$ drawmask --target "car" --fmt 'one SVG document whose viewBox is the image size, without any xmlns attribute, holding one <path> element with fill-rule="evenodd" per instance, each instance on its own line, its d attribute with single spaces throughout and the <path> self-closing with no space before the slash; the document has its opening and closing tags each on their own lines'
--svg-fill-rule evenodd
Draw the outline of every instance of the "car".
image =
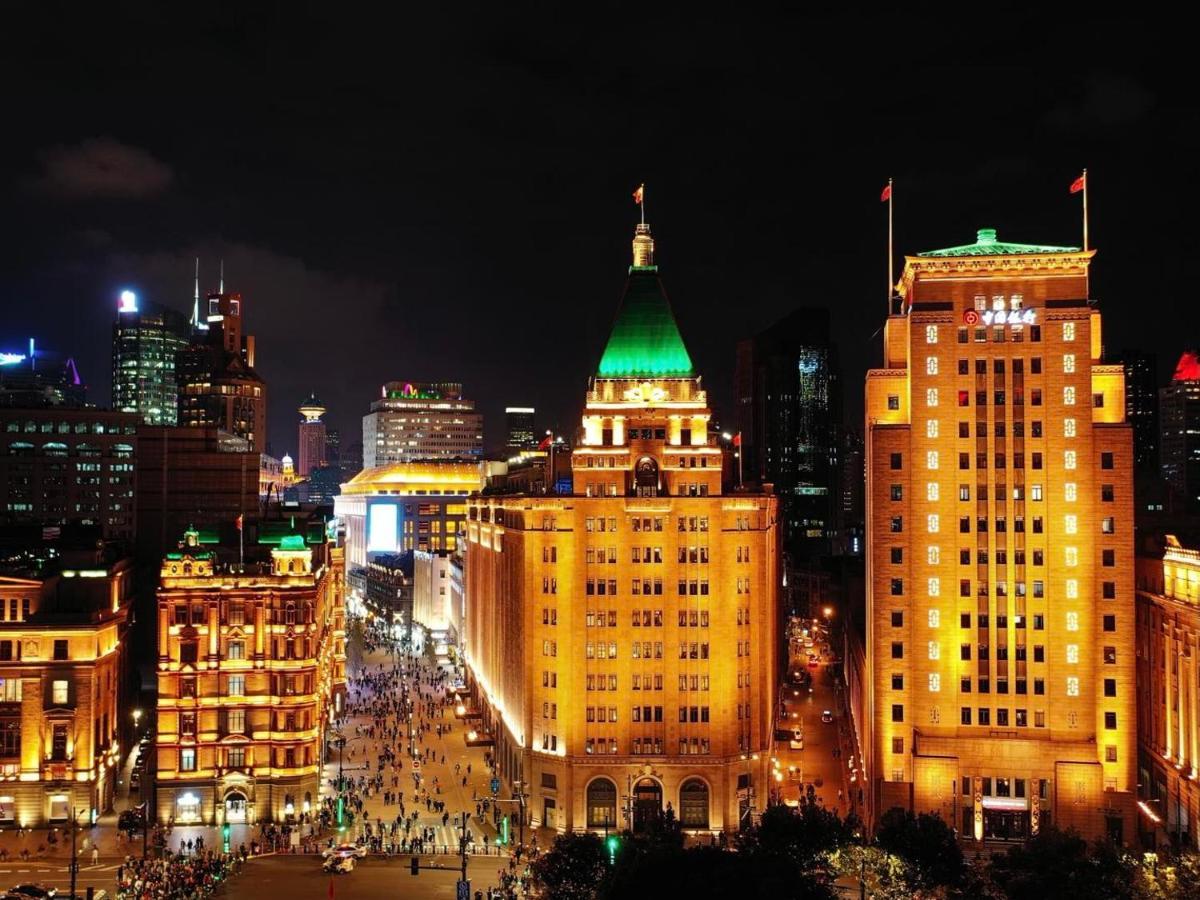
<svg viewBox="0 0 1200 900">
<path fill-rule="evenodd" d="M 132 809 L 128 809 L 121 812 L 118 819 L 118 829 L 122 831 L 129 832 L 138 831 L 142 829 L 144 825 L 144 818 L 141 807 Z"/>
<path fill-rule="evenodd" d="M 366 848 L 353 844 L 344 843 L 325 850 L 322 855 L 326 858 L 338 856 L 342 857 L 351 856 L 358 858 L 365 858 L 367 854 Z"/>
<path fill-rule="evenodd" d="M 794 739 L 789 740 L 789 748 L 793 750 L 804 750 L 804 744 L 802 737 L 799 739 L 792 738 Z"/>
<path fill-rule="evenodd" d="M 815 658 L 810 658 L 807 665 L 811 668 L 815 668 L 819 666 L 819 660 Z"/>
<path fill-rule="evenodd" d="M 17 895 L 23 898 L 30 898 L 30 900 L 42 900 L 42 898 L 53 898 L 57 896 L 58 892 L 56 888 L 51 887 L 38 883 L 30 882 L 17 885 L 9 889 L 9 893 Z"/>
<path fill-rule="evenodd" d="M 828 709 L 824 709 L 821 714 L 821 721 L 824 723 L 831 723 L 834 717 L 832 711 Z"/>
</svg>

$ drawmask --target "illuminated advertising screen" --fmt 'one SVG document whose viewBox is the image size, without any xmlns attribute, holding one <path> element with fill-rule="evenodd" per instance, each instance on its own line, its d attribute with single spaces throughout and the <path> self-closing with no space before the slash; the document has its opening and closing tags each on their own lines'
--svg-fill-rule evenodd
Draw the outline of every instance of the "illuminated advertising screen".
<svg viewBox="0 0 1200 900">
<path fill-rule="evenodd" d="M 396 552 L 399 548 L 398 519 L 398 506 L 393 503 L 379 503 L 370 505 L 368 509 L 367 548 L 368 552 Z"/>
</svg>

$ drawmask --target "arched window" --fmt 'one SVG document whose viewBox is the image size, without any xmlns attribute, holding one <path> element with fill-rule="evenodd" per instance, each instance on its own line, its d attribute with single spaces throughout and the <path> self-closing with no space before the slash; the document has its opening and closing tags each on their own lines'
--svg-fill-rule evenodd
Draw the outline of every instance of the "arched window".
<svg viewBox="0 0 1200 900">
<path fill-rule="evenodd" d="M 9 454 L 19 456 L 33 455 L 34 447 L 31 443 L 22 441 L 9 444 Z"/>
<path fill-rule="evenodd" d="M 60 442 L 47 442 L 42 449 L 45 456 L 55 456 L 64 457 L 68 455 L 67 445 Z"/>
<path fill-rule="evenodd" d="M 699 779 L 693 778 L 684 782 L 680 789 L 680 825 L 685 828 L 709 828 L 709 789 L 706 783 Z"/>
<path fill-rule="evenodd" d="M 617 793 L 615 784 L 611 780 L 602 777 L 594 780 L 587 786 L 587 821 L 588 827 L 614 827 L 616 823 L 616 805 Z"/>
</svg>

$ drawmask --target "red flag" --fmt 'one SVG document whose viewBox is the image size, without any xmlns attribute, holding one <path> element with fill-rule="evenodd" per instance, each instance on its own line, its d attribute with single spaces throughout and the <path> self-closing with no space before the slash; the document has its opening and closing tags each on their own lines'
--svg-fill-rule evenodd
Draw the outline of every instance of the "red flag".
<svg viewBox="0 0 1200 900">
<path fill-rule="evenodd" d="M 881 202 L 886 202 L 891 198 L 892 194 L 892 187 L 891 182 L 883 188 L 880 198 Z"/>
<path fill-rule="evenodd" d="M 643 203 L 644 189 L 644 184 L 638 187 L 633 193 L 633 198 L 636 204 L 640 205 Z"/>
<path fill-rule="evenodd" d="M 239 514 L 236 519 L 236 526 L 238 531 L 243 531 L 243 515 Z"/>
<path fill-rule="evenodd" d="M 742 442 L 742 436 L 740 431 L 734 435 L 732 442 L 733 446 L 740 447 Z"/>
<path fill-rule="evenodd" d="M 1086 174 L 1082 174 L 1073 181 L 1070 187 L 1070 193 L 1074 194 L 1082 191 L 1086 189 Z"/>
<path fill-rule="evenodd" d="M 553 439 L 551 435 L 547 435 L 538 445 L 538 450 L 544 450 L 548 449 L 551 445 Z"/>
</svg>

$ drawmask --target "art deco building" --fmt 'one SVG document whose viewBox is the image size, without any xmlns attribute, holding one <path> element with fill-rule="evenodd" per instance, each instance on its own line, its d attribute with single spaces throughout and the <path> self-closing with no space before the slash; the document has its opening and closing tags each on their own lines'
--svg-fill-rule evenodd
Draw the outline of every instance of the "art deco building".
<svg viewBox="0 0 1200 900">
<path fill-rule="evenodd" d="M 867 738 L 871 814 L 896 806 L 937 812 L 967 839 L 1020 839 L 1049 822 L 1094 836 L 1132 837 L 1136 760 L 1133 550 L 1132 441 L 1125 410 L 1122 366 L 1102 364 L 1101 314 L 1088 295 L 1088 269 L 1095 251 L 1000 242 L 992 229 L 982 229 L 973 244 L 906 257 L 901 284 L 902 311 L 886 319 L 884 368 L 868 371 L 866 385 L 868 658 Z"/>
<path fill-rule="evenodd" d="M 326 410 L 313 393 L 299 408 L 302 419 L 298 426 L 299 462 L 298 476 L 302 479 L 307 479 L 313 469 L 326 465 L 326 427 L 321 418 Z"/>
<path fill-rule="evenodd" d="M 1137 558 L 1137 679 L 1143 700 L 1139 705 L 1139 828 L 1145 845 L 1149 850 L 1169 841 L 1181 848 L 1200 849 L 1200 644 L 1200 550 L 1182 546 L 1175 537 L 1167 536 L 1165 550 L 1159 559 Z"/>
<path fill-rule="evenodd" d="M 189 345 L 192 327 L 184 314 L 157 304 L 141 300 L 131 291 L 123 291 L 112 333 L 112 408 L 121 412 L 136 413 L 144 424 L 173 426 L 177 423 L 178 401 L 178 386 L 175 366 L 177 354 Z"/>
<path fill-rule="evenodd" d="M 778 566 L 776 498 L 760 493 L 722 493 L 722 450 L 709 435 L 710 408 L 679 332 L 655 265 L 649 227 L 640 225 L 634 240 L 634 259 L 614 327 L 586 396 L 581 440 L 573 451 L 573 494 L 482 496 L 470 501 L 467 527 L 465 655 L 483 740 L 494 741 L 501 772 L 511 783 L 523 783 L 533 822 L 562 830 L 643 828 L 670 808 L 687 829 L 735 829 L 768 800 L 767 770 L 775 694 L 775 616 Z"/>
<path fill-rule="evenodd" d="M 396 463 L 440 459 L 480 460 L 483 454 L 483 416 L 475 410 L 474 401 L 463 399 L 461 383 L 416 383 L 395 381 L 383 384 L 380 399 L 373 401 L 368 414 L 363 417 L 363 469 Z"/>
<path fill-rule="evenodd" d="M 199 532 L 188 530 L 181 548 L 163 558 L 158 596 L 158 646 L 157 815 L 160 822 L 220 824 L 226 822 L 293 821 L 318 807 L 324 730 L 342 710 L 345 676 L 342 550 L 327 537 L 323 522 L 314 522 L 275 538 L 261 532 L 252 561 L 239 565 L 237 553 L 199 544 Z"/>
<path fill-rule="evenodd" d="M 29 569 L 33 557 L 25 556 L 23 565 L 0 567 L 0 828 L 41 826 L 68 822 L 74 812 L 85 826 L 111 808 L 120 767 L 119 737 L 128 726 L 129 707 L 125 705 L 126 625 L 132 599 L 133 562 L 103 547 L 80 554 L 66 552 Z"/>
</svg>

